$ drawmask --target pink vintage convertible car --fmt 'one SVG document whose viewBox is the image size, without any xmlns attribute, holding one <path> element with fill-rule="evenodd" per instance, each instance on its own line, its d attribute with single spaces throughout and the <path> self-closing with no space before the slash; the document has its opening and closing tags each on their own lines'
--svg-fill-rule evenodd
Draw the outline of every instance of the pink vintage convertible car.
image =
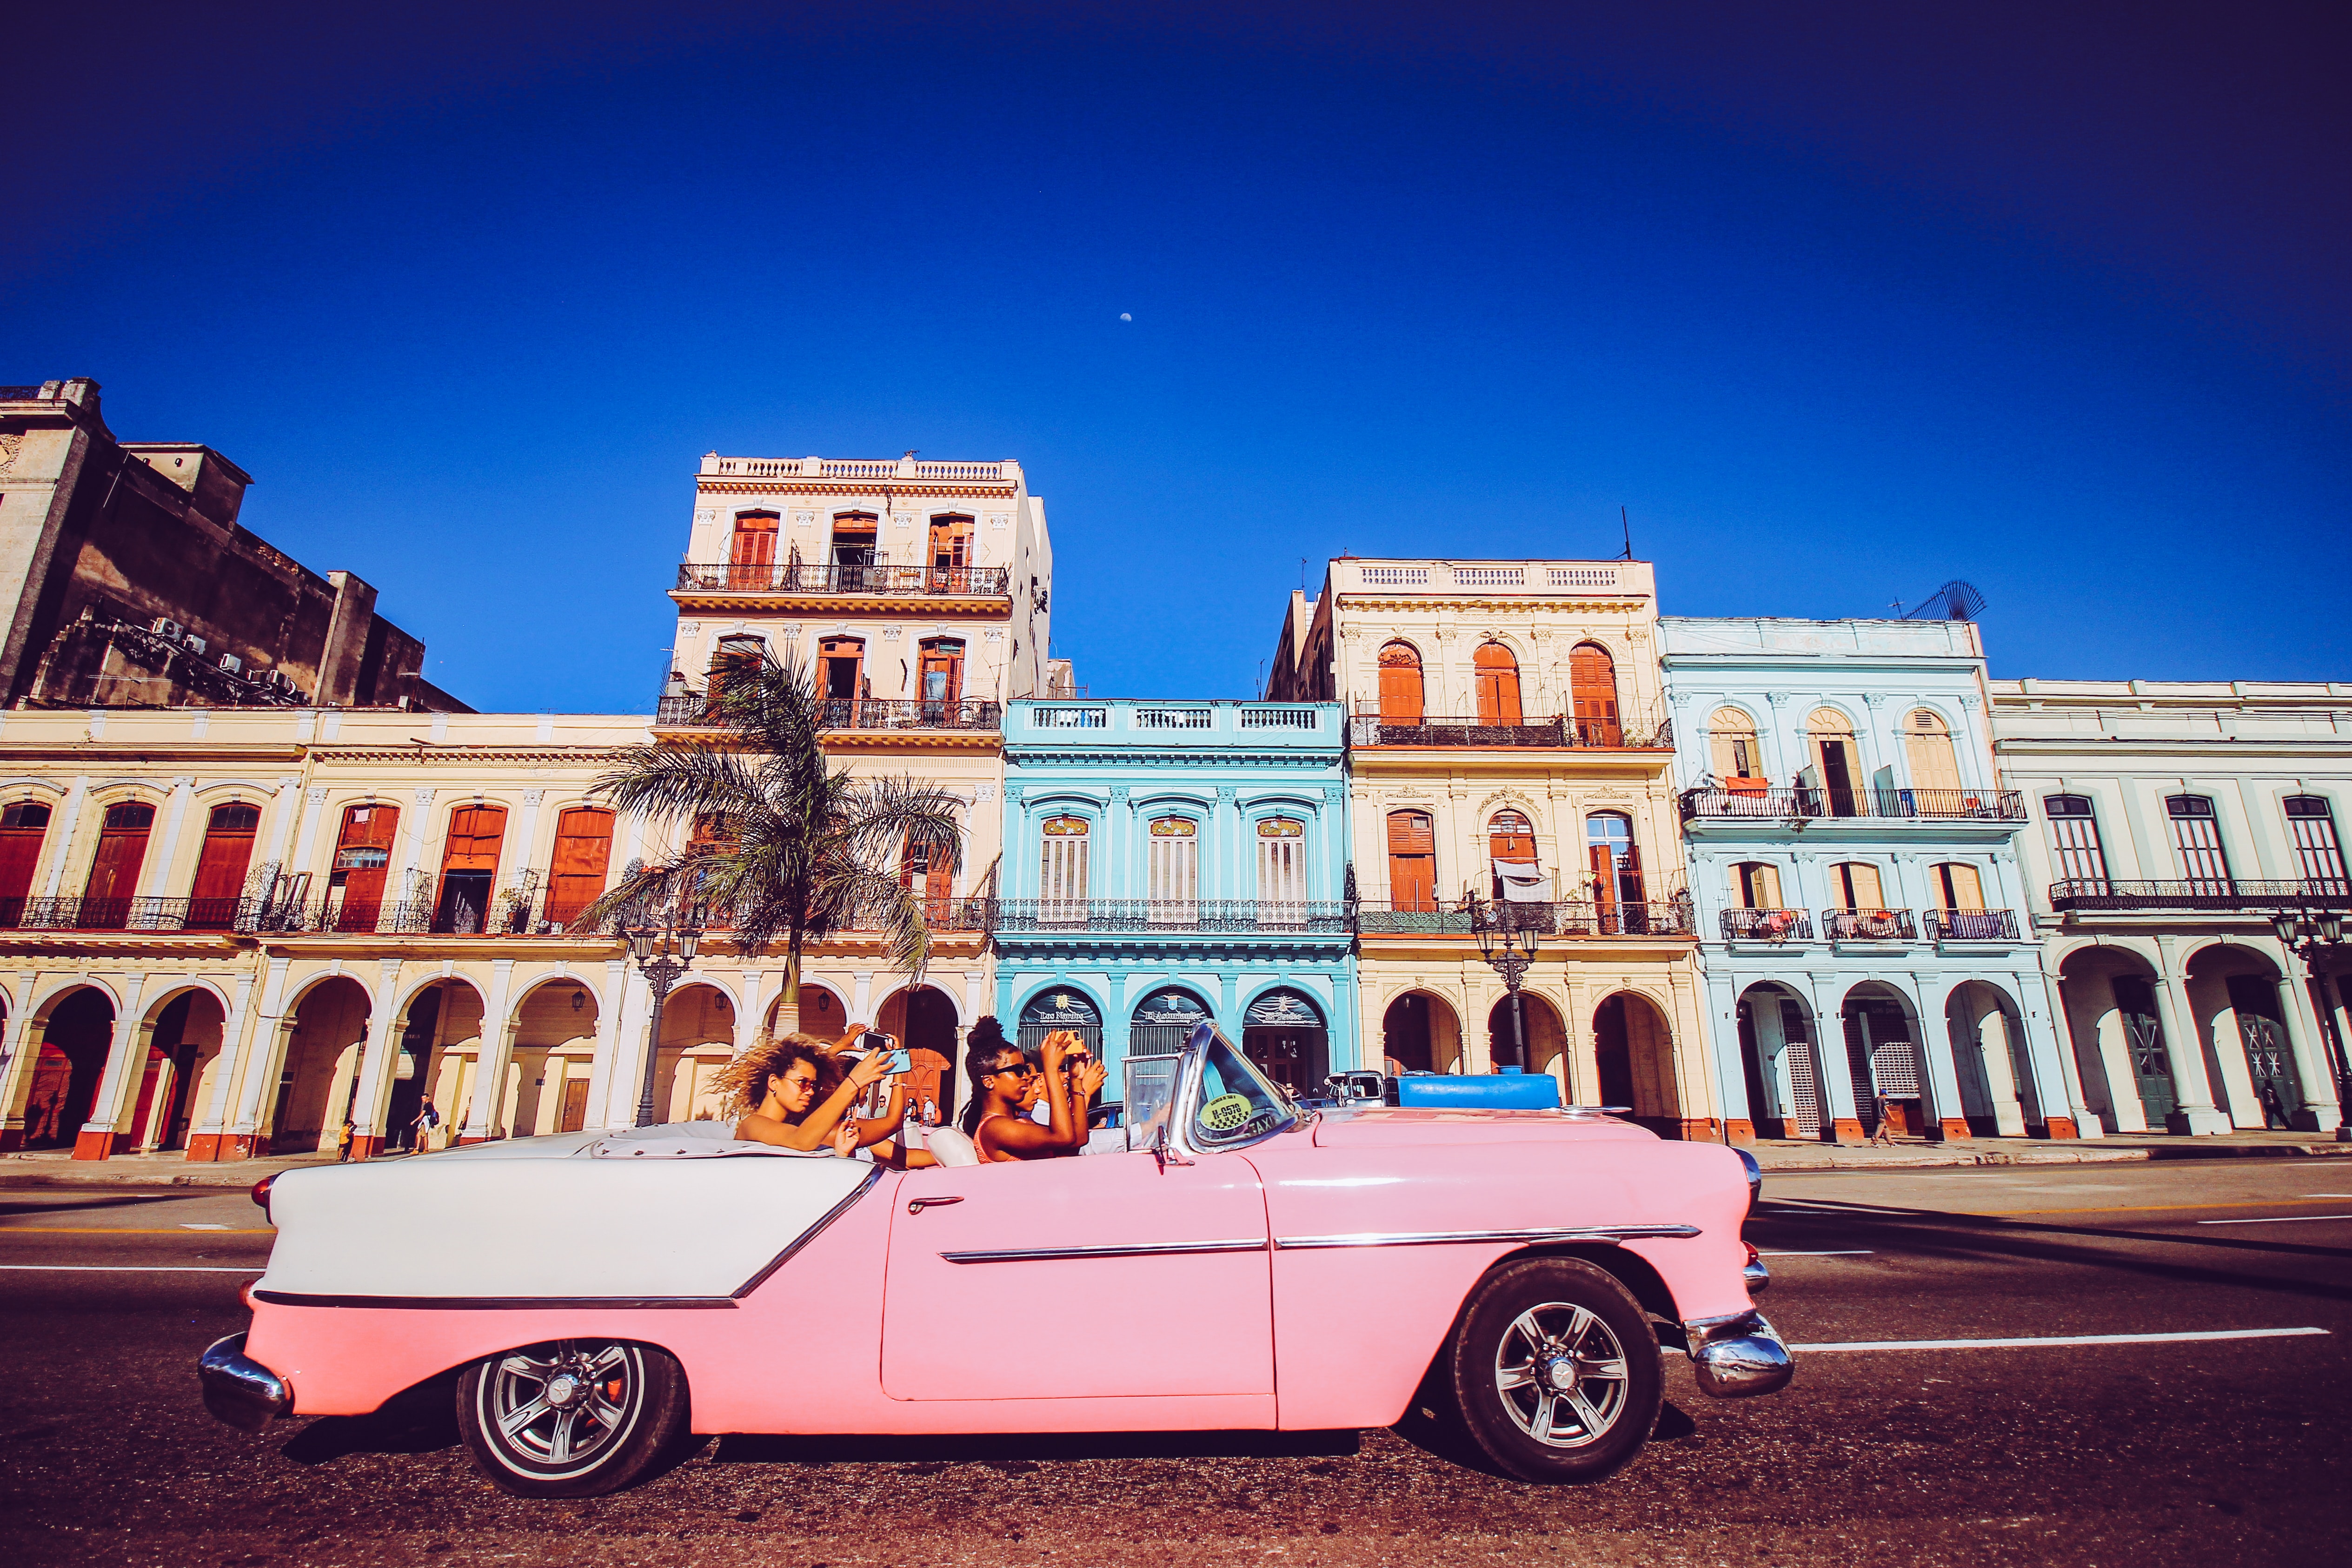
<svg viewBox="0 0 2352 1568">
<path fill-rule="evenodd" d="M 1750 1301 L 1763 1274 L 1740 1236 L 1752 1172 L 1730 1148 L 1669 1142 L 1593 1111 L 1401 1109 L 1376 1102 L 1297 1109 L 1205 1025 L 1179 1056 L 1129 1063 L 1127 1148 L 1062 1160 L 886 1172 L 867 1163 L 735 1142 L 711 1122 L 514 1141 L 399 1162 L 288 1172 L 263 1194 L 279 1231 L 248 1332 L 221 1341 L 202 1358 L 204 1396 L 216 1416 L 253 1431 L 279 1415 L 357 1415 L 455 1371 L 458 1422 L 479 1466 L 520 1495 L 578 1496 L 626 1487 L 707 1434 L 939 1434 L 1357 1428 L 1397 1424 L 1413 1405 L 1440 1405 L 1497 1466 L 1529 1481 L 1594 1479 L 1626 1463 L 1649 1437 L 1662 1400 L 1661 1345 L 1691 1355 L 1702 1389 L 1719 1397 L 1773 1392 L 1791 1376 L 1787 1350 Z"/>
</svg>

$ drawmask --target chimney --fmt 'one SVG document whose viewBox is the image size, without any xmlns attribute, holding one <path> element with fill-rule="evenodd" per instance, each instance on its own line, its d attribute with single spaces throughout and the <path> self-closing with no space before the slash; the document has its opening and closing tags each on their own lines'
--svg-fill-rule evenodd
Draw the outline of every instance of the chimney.
<svg viewBox="0 0 2352 1568">
<path fill-rule="evenodd" d="M 314 706 L 352 706 L 373 616 L 377 591 L 352 573 L 337 571 L 327 575 L 337 593 L 319 664 Z"/>
</svg>

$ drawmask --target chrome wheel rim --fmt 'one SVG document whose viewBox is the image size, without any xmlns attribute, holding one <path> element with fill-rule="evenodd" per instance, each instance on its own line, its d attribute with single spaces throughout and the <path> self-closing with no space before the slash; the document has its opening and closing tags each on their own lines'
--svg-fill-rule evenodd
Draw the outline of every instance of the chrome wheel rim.
<svg viewBox="0 0 2352 1568">
<path fill-rule="evenodd" d="M 1548 1447 L 1570 1450 L 1588 1446 L 1603 1437 L 1623 1415 L 1630 1400 L 1628 1361 L 1622 1346 L 1610 1327 L 1590 1310 L 1570 1303 L 1547 1302 L 1525 1310 L 1502 1334 L 1495 1361 L 1496 1386 L 1505 1409 L 1525 1435 Z"/>
<path fill-rule="evenodd" d="M 635 1423 L 643 1403 L 644 1364 L 641 1352 L 628 1345 L 563 1340 L 506 1354 L 490 1366 L 482 1381 L 481 1418 L 497 1448 L 519 1471 L 540 1476 L 573 1475 L 594 1468 L 618 1447 Z"/>
</svg>

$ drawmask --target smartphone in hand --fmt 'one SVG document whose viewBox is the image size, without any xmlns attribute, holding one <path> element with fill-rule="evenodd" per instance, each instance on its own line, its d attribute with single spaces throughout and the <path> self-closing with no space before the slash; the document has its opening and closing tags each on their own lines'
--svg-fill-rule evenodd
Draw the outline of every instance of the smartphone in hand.
<svg viewBox="0 0 2352 1568">
<path fill-rule="evenodd" d="M 887 1058 L 887 1073 L 893 1075 L 904 1074 L 911 1070 L 910 1050 L 902 1047 L 891 1052 Z"/>
</svg>

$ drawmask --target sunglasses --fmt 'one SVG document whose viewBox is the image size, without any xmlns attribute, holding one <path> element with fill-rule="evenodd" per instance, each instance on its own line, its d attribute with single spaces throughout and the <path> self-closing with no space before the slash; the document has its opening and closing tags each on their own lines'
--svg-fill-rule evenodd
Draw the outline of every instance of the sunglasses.
<svg viewBox="0 0 2352 1568">
<path fill-rule="evenodd" d="M 982 1077 L 1028 1077 L 1035 1074 L 1042 1069 L 1025 1063 L 1022 1063 L 991 1069 Z"/>
</svg>

